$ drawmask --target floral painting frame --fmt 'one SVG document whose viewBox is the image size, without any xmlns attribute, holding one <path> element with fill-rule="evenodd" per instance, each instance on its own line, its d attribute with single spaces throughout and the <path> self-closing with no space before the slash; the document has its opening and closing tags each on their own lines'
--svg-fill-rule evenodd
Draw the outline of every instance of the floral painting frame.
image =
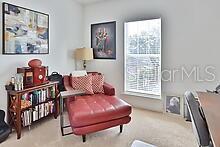
<svg viewBox="0 0 220 147">
<path fill-rule="evenodd" d="M 108 22 L 95 24 L 91 24 L 91 46 L 93 49 L 94 59 L 116 59 L 116 21 L 111 21 L 113 22 Z"/>
</svg>

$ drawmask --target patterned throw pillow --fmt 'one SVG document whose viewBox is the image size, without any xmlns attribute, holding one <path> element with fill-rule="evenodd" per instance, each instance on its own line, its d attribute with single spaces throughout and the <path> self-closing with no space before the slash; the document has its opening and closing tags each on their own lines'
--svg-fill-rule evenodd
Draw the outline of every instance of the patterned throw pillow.
<svg viewBox="0 0 220 147">
<path fill-rule="evenodd" d="M 72 85 L 73 89 L 77 90 L 81 90 L 85 91 L 86 94 L 94 94 L 92 87 L 92 79 L 93 79 L 91 75 L 86 75 L 88 76 L 76 77 L 72 77 Z"/>
<path fill-rule="evenodd" d="M 94 93 L 104 93 L 103 85 L 104 83 L 104 76 L 101 74 L 93 74 L 92 77 L 92 88 Z"/>
</svg>

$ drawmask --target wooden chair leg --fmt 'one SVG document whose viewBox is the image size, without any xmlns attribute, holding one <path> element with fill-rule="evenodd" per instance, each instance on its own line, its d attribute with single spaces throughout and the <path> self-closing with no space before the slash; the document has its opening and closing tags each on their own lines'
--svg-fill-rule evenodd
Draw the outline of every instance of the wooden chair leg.
<svg viewBox="0 0 220 147">
<path fill-rule="evenodd" d="M 86 142 L 86 135 L 82 135 L 83 142 Z"/>
<path fill-rule="evenodd" d="M 123 125 L 120 125 L 120 133 L 122 133 L 123 129 Z"/>
</svg>

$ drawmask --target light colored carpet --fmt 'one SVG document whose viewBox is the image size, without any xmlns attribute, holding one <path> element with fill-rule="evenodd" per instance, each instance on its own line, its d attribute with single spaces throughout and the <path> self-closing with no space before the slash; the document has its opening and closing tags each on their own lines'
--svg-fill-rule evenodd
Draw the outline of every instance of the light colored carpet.
<svg viewBox="0 0 220 147">
<path fill-rule="evenodd" d="M 59 123 L 59 119 L 53 119 L 53 117 L 41 121 L 32 126 L 30 131 L 26 128 L 22 130 L 22 138 L 19 140 L 16 139 L 16 133 L 11 134 L 8 140 L 1 144 L 0 143 L 0 147 L 130 147 L 134 140 L 140 140 L 145 142 L 151 144 L 155 145 L 159 147 L 197 147 L 195 139 L 191 129 L 191 124 L 184 121 L 184 119 L 176 117 L 172 117 L 168 115 L 160 113 L 137 109 L 134 108 L 132 114 L 132 120 L 129 124 L 124 126 L 123 134 L 119 134 L 119 127 L 117 127 L 91 134 L 87 135 L 87 142 L 83 144 L 81 136 L 77 136 L 73 135 L 62 137 L 60 132 Z"/>
</svg>

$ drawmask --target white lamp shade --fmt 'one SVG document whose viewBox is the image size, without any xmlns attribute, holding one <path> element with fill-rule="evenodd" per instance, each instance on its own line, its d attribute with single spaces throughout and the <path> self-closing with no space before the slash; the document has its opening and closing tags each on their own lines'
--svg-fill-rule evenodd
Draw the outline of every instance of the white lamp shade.
<svg viewBox="0 0 220 147">
<path fill-rule="evenodd" d="M 92 60 L 93 58 L 93 49 L 91 48 L 79 48 L 75 50 L 75 58 L 78 60 Z"/>
</svg>

